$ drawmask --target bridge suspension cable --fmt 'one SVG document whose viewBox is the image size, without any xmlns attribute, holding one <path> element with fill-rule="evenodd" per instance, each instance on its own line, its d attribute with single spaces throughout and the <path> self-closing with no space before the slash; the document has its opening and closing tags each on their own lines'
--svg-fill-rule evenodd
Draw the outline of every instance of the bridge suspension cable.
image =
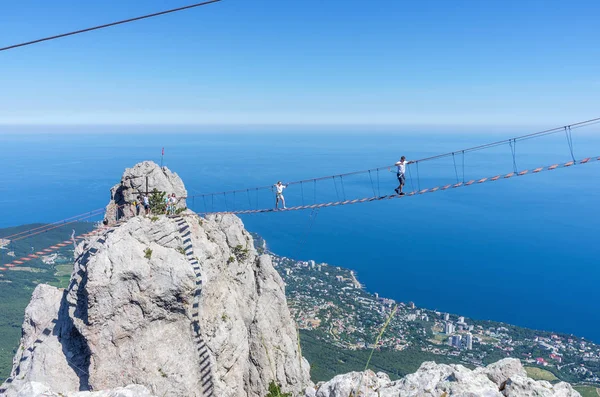
<svg viewBox="0 0 600 397">
<path fill-rule="evenodd" d="M 600 117 L 564 126 L 557 127 L 516 137 L 506 139 L 490 143 L 457 150 L 428 157 L 412 161 L 417 164 L 421 163 L 452 156 L 455 169 L 457 182 L 459 182 L 459 174 L 457 168 L 455 155 L 462 155 L 462 163 L 463 183 L 465 178 L 464 170 L 465 154 L 508 144 L 512 147 L 516 147 L 516 142 L 569 131 L 567 137 L 568 143 L 572 148 L 572 139 L 570 134 L 572 130 L 589 126 L 600 123 Z M 335 178 L 339 178 L 343 181 L 344 177 L 362 174 L 370 174 L 374 172 L 378 172 L 378 186 L 379 184 L 379 171 L 388 169 L 395 165 L 386 165 L 386 166 L 338 174 L 287 182 L 286 185 L 309 184 L 307 183 L 332 179 L 335 185 Z M 197 197 L 220 196 L 245 192 L 249 189 L 252 190 L 271 190 L 274 185 L 268 185 L 234 190 L 205 193 L 188 196 L 190 198 Z M 338 189 L 337 184 L 334 188 Z"/>
<path fill-rule="evenodd" d="M 429 193 L 478 184 L 516 177 L 564 168 L 570 167 L 576 164 L 588 164 L 596 161 L 600 161 L 600 156 L 584 158 L 580 161 L 570 161 L 566 163 L 556 164 L 516 172 L 516 170 L 507 174 L 501 174 L 489 177 L 485 177 L 478 179 L 473 179 L 466 182 L 458 182 L 455 184 L 451 184 L 418 190 L 414 190 L 406 195 L 402 195 L 396 194 L 368 197 L 357 199 L 337 201 L 308 205 L 303 205 L 281 209 L 267 208 L 251 210 L 244 210 L 201 213 L 197 213 L 200 215 L 227 214 L 233 214 L 237 215 L 278 212 L 285 212 L 312 209 L 318 209 L 326 207 L 337 206 L 399 198 L 414 196 Z"/>
</svg>

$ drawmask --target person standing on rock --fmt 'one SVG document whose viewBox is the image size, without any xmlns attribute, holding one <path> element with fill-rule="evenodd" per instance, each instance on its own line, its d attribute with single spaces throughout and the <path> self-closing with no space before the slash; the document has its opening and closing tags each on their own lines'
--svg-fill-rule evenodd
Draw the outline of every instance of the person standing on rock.
<svg viewBox="0 0 600 397">
<path fill-rule="evenodd" d="M 287 186 L 288 185 L 283 185 L 281 181 L 279 181 L 274 185 L 276 189 L 276 209 L 278 209 L 278 205 L 280 200 L 282 203 L 283 209 L 286 209 L 285 200 L 283 195 L 283 191 Z"/>
<path fill-rule="evenodd" d="M 135 198 L 137 199 L 134 201 L 136 213 L 136 216 L 139 216 L 140 214 L 141 204 L 141 200 L 142 200 L 140 196 L 139 195 Z"/>
<path fill-rule="evenodd" d="M 176 211 L 176 205 L 178 200 L 174 192 L 171 196 L 169 199 L 169 211 L 168 211 L 170 215 L 175 215 Z"/>
<path fill-rule="evenodd" d="M 396 162 L 394 166 L 397 166 L 397 171 L 396 171 L 398 182 L 399 180 L 399 185 L 395 190 L 395 192 L 399 195 L 404 195 L 406 194 L 402 192 L 403 187 L 405 184 L 405 177 L 406 165 L 409 164 L 416 162 L 414 161 L 406 161 L 406 160 L 405 156 L 402 156 L 400 160 L 401 161 Z"/>
<path fill-rule="evenodd" d="M 148 197 L 145 193 L 142 198 L 143 203 L 145 211 L 145 215 L 149 215 L 150 213 L 150 205 Z"/>
</svg>

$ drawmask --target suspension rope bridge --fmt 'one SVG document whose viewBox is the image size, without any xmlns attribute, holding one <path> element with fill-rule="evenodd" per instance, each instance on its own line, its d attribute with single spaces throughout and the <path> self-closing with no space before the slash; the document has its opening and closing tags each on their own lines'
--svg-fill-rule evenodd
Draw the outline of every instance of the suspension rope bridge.
<svg viewBox="0 0 600 397">
<path fill-rule="evenodd" d="M 204 216 L 214 214 L 234 214 L 238 215 L 311 210 L 311 223 L 319 210 L 323 208 L 410 197 L 491 182 L 556 170 L 600 161 L 600 156 L 590 156 L 577 160 L 575 156 L 572 131 L 600 123 L 600 117 L 582 122 L 482 145 L 437 155 L 413 161 L 416 166 L 416 187 L 413 181 L 412 174 L 409 166 L 411 191 L 404 195 L 396 194 L 382 195 L 381 191 L 379 171 L 391 168 L 388 166 L 291 182 L 286 185 L 299 185 L 302 196 L 301 205 L 283 209 L 267 208 L 257 208 L 235 209 L 236 196 L 247 195 L 248 203 L 252 206 L 251 191 L 256 194 L 255 205 L 259 206 L 259 190 L 271 190 L 273 186 L 267 186 L 194 195 L 185 198 L 188 199 L 201 198 L 206 211 L 196 211 L 197 215 Z M 517 142 L 559 133 L 565 133 L 570 160 L 549 165 L 519 170 L 516 158 Z M 512 158 L 512 171 L 507 173 L 467 180 L 465 176 L 465 153 L 483 150 L 508 144 Z M 447 157 L 452 159 L 455 182 L 421 189 L 419 165 L 425 162 Z M 26 239 L 68 225 L 100 217 L 104 219 L 106 208 L 99 208 L 75 216 L 1 237 L 0 240 L 13 242 Z M 0 270 L 7 270 L 34 260 L 77 242 L 101 233 L 115 225 L 103 225 L 90 232 L 75 236 L 28 255 L 21 257 L 1 266 Z M 373 193 L 372 197 L 346 198 L 347 193 L 344 185 L 344 177 L 362 174 L 368 175 L 368 184 Z M 319 181 L 334 181 L 336 200 L 317 202 L 317 185 Z M 215 197 L 224 197 L 225 211 L 207 211 L 207 198 L 214 205 Z M 313 186 L 313 202 L 308 205 L 305 201 L 305 186 Z M 119 224 L 127 220 L 127 215 L 121 219 L 110 220 Z M 119 210 L 131 205 L 129 203 L 115 207 Z M 227 201 L 228 194 L 233 196 L 232 203 Z M 460 167 L 457 161 L 457 155 L 462 157 Z M 462 170 L 459 174 L 459 166 Z"/>
<path fill-rule="evenodd" d="M 262 209 L 259 202 L 259 191 L 274 194 L 274 185 L 262 186 L 243 189 L 223 191 L 199 194 L 188 196 L 193 202 L 198 197 L 205 208 L 197 213 L 202 215 L 230 213 L 235 214 L 250 214 L 301 210 L 368 202 L 398 197 L 398 195 L 389 195 L 381 194 L 381 171 L 390 171 L 395 165 L 386 166 L 289 182 L 285 186 L 300 185 L 300 196 L 297 201 L 303 205 L 282 209 L 277 209 L 270 206 Z M 537 173 L 543 170 L 568 167 L 572 165 L 578 164 L 574 152 L 572 133 L 575 130 L 600 124 L 600 117 L 576 123 L 545 130 L 538 132 L 436 155 L 411 161 L 415 168 L 415 179 L 411 167 L 407 167 L 411 189 L 410 195 L 414 195 L 420 192 L 430 192 L 449 189 L 450 185 L 434 186 L 427 189 L 422 189 L 422 164 L 446 158 L 451 158 L 456 182 L 454 187 L 469 186 L 476 182 L 466 178 L 466 154 L 504 146 L 508 146 L 506 153 L 512 155 L 512 167 L 513 175 L 507 177 L 527 175 L 529 173 Z M 517 162 L 517 143 L 547 136 L 565 134 L 571 163 L 566 162 L 533 168 L 529 170 L 519 169 Z M 363 175 L 373 191 L 373 196 L 348 198 L 345 183 L 349 177 Z M 317 202 L 317 185 L 324 183 L 331 184 L 335 193 L 335 200 L 331 199 L 323 202 Z M 311 186 L 313 190 L 312 203 L 306 203 L 305 188 Z M 477 181 L 495 181 L 504 175 L 496 175 L 485 178 L 481 174 Z M 582 158 L 583 164 L 596 161 L 597 157 Z M 236 197 L 247 196 L 248 204 L 239 203 Z M 215 205 L 215 199 L 223 204 L 224 209 L 217 209 Z M 251 196 L 256 196 L 254 205 Z"/>
<path fill-rule="evenodd" d="M 200 213 L 200 215 L 223 214 L 234 214 L 238 215 L 245 214 L 251 214 L 273 212 L 282 212 L 322 208 L 327 207 L 337 206 L 399 198 L 409 197 L 426 193 L 432 193 L 438 191 L 442 191 L 453 188 L 465 187 L 486 182 L 491 182 L 529 174 L 535 174 L 544 171 L 550 171 L 562 168 L 570 167 L 576 164 L 587 164 L 596 161 L 600 161 L 600 156 L 586 158 L 579 161 L 570 161 L 566 163 L 539 167 L 528 170 L 517 171 L 511 172 L 505 175 L 497 175 L 470 180 L 466 182 L 458 182 L 455 184 L 448 184 L 420 190 L 414 190 L 404 195 L 397 194 L 368 197 L 357 199 L 337 201 L 308 205 L 303 205 L 281 209 L 269 208 L 250 210 L 229 211 Z"/>
</svg>

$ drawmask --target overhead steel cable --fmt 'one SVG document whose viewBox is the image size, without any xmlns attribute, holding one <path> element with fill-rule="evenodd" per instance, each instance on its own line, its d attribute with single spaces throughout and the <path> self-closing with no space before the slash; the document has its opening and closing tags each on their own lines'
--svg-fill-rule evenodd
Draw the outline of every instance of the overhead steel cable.
<svg viewBox="0 0 600 397">
<path fill-rule="evenodd" d="M 190 9 L 214 3 L 222 1 L 220 0 L 211 0 L 167 10 L 150 14 L 114 22 L 97 26 L 61 34 L 43 38 L 31 41 L 0 48 L 0 52 L 8 50 L 31 45 L 47 41 L 55 40 L 61 38 L 84 33 L 92 31 L 141 20 Z"/>
<path fill-rule="evenodd" d="M 0 236 L 0 238 L 9 239 L 40 230 L 50 228 L 56 225 L 62 225 L 67 223 L 67 221 L 82 219 L 92 213 L 104 212 L 105 208 L 99 208 L 94 210 L 90 211 L 74 216 L 57 221 L 37 227 L 25 230 L 20 232 L 5 236 Z"/>
<path fill-rule="evenodd" d="M 504 145 L 511 142 L 516 145 L 516 141 L 525 140 L 552 134 L 561 133 L 566 129 L 570 130 L 600 123 L 600 117 L 568 125 L 545 130 L 516 137 L 506 139 L 499 141 L 458 150 L 424 158 L 413 160 L 414 163 L 421 163 L 427 161 L 453 156 L 457 153 L 466 153 Z M 356 171 L 301 180 L 289 182 L 286 182 L 286 185 L 292 185 L 338 178 L 372 172 L 388 169 L 395 165 L 388 165 L 380 167 Z M 224 195 L 242 192 L 245 192 L 247 188 L 220 192 L 204 193 L 196 196 Z M 262 190 L 271 189 L 272 185 L 267 186 L 262 186 L 251 188 L 252 189 Z"/>
</svg>

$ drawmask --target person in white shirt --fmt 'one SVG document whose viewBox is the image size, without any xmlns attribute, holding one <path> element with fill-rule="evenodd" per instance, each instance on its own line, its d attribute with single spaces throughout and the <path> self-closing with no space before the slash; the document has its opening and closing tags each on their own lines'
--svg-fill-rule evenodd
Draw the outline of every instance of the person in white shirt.
<svg viewBox="0 0 600 397">
<path fill-rule="evenodd" d="M 176 207 L 178 200 L 174 192 L 169 199 L 169 212 L 168 210 L 169 215 L 175 215 L 176 211 Z"/>
<path fill-rule="evenodd" d="M 148 215 L 150 214 L 150 205 L 148 196 L 145 193 L 142 198 L 145 211 L 145 214 Z"/>
<path fill-rule="evenodd" d="M 405 156 L 402 156 L 400 160 L 394 164 L 397 166 L 397 177 L 399 182 L 399 186 L 395 189 L 395 192 L 399 195 L 403 195 L 406 194 L 402 192 L 403 187 L 405 184 L 405 177 L 406 165 L 409 164 L 414 163 L 414 161 L 406 161 L 406 160 Z"/>
<path fill-rule="evenodd" d="M 283 185 L 281 181 L 279 181 L 274 185 L 276 189 L 276 210 L 278 207 L 279 201 L 281 201 L 283 206 L 283 209 L 286 209 L 285 200 L 283 195 L 283 191 L 287 186 L 288 185 Z"/>
</svg>

